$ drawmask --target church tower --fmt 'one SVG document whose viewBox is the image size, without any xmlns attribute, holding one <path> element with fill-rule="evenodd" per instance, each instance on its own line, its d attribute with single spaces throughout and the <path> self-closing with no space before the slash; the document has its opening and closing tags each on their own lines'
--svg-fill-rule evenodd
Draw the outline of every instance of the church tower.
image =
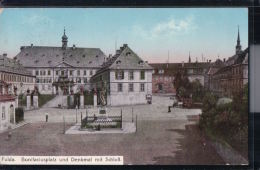
<svg viewBox="0 0 260 170">
<path fill-rule="evenodd" d="M 242 48 L 240 44 L 240 38 L 239 29 L 239 25 L 238 28 L 238 34 L 237 41 L 236 50 L 236 54 L 239 54 L 241 52 L 241 48 Z"/>
<path fill-rule="evenodd" d="M 62 37 L 62 49 L 66 49 L 67 47 L 68 38 L 65 33 L 65 27 L 64 29 L 64 33 Z"/>
</svg>

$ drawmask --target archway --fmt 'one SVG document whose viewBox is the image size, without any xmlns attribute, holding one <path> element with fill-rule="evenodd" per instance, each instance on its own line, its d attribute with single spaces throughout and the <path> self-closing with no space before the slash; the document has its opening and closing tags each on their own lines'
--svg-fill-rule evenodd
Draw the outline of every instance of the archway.
<svg viewBox="0 0 260 170">
<path fill-rule="evenodd" d="M 15 123 L 14 114 L 15 114 L 14 109 L 13 103 L 12 105 L 11 103 L 9 110 L 10 119 L 10 123 Z"/>
</svg>

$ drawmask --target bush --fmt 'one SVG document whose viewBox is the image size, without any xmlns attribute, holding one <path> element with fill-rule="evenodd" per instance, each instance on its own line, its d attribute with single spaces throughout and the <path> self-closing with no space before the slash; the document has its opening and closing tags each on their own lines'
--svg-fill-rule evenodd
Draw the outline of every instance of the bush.
<svg viewBox="0 0 260 170">
<path fill-rule="evenodd" d="M 15 119 L 16 123 L 20 123 L 19 122 L 24 120 L 24 111 L 22 107 L 19 107 L 15 109 Z"/>
<path fill-rule="evenodd" d="M 18 105 L 21 106 L 26 106 L 26 101 L 27 103 L 26 99 L 27 100 L 25 95 L 22 94 L 18 96 Z"/>
</svg>

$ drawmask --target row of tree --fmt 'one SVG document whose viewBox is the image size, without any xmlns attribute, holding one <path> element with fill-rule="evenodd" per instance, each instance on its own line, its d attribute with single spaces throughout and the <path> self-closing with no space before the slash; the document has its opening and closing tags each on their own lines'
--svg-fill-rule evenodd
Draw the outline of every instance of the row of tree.
<svg viewBox="0 0 260 170">
<path fill-rule="evenodd" d="M 192 98 L 193 102 L 202 102 L 202 100 L 206 92 L 206 90 L 199 81 L 200 80 L 197 80 L 190 82 L 187 75 L 186 71 L 180 70 L 175 74 L 175 78 L 173 82 L 174 86 L 176 90 L 176 95 L 178 99 L 187 98 Z"/>
</svg>

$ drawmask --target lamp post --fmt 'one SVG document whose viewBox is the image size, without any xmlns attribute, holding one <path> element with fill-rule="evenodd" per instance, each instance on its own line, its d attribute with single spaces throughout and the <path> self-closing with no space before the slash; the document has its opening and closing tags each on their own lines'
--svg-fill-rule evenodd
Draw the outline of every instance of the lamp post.
<svg viewBox="0 0 260 170">
<path fill-rule="evenodd" d="M 77 118 L 78 106 L 76 104 L 76 124 L 77 122 Z"/>
</svg>

